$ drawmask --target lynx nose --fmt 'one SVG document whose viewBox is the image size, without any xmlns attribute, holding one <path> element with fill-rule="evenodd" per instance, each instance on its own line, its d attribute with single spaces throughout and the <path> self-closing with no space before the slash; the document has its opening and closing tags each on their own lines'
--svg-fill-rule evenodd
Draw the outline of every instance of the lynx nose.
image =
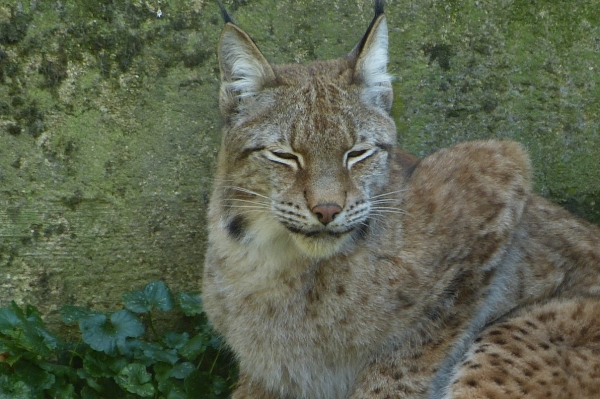
<svg viewBox="0 0 600 399">
<path fill-rule="evenodd" d="M 334 203 L 326 203 L 324 204 L 319 204 L 311 209 L 312 213 L 317 216 L 318 220 L 324 225 L 328 224 L 335 219 L 335 217 L 343 210 L 338 204 Z"/>
</svg>

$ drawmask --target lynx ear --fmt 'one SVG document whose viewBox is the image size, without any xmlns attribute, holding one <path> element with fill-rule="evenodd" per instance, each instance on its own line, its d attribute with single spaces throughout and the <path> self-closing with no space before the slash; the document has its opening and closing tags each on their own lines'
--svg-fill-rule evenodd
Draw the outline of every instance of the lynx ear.
<svg viewBox="0 0 600 399">
<path fill-rule="evenodd" d="M 251 96 L 258 93 L 267 84 L 275 80 L 275 75 L 271 66 L 249 36 L 243 31 L 229 21 L 225 26 L 221 35 L 219 47 L 219 59 L 221 75 L 220 108 L 222 113 L 226 115 L 230 113 L 244 97 Z"/>
<path fill-rule="evenodd" d="M 387 73 L 388 51 L 388 33 L 385 15 L 383 15 L 383 9 L 376 9 L 376 15 L 362 40 L 353 50 L 349 55 L 356 59 L 354 74 L 354 80 L 363 85 L 362 99 L 367 104 L 384 109 L 386 112 L 390 112 L 393 99 L 391 80 L 391 76 Z"/>
</svg>

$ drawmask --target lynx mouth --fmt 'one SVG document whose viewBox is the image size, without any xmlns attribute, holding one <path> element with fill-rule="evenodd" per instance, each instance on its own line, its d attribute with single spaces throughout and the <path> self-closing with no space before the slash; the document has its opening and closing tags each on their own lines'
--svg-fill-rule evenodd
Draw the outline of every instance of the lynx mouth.
<svg viewBox="0 0 600 399">
<path fill-rule="evenodd" d="M 307 255 L 314 258 L 325 258 L 333 256 L 341 250 L 346 242 L 354 235 L 350 234 L 358 229 L 353 227 L 338 231 L 333 231 L 325 227 L 318 229 L 304 230 L 290 226 L 284 226 L 292 233 L 291 238 L 298 248 Z"/>
<path fill-rule="evenodd" d="M 330 237 L 337 238 L 345 235 L 349 233 L 355 229 L 353 228 L 346 229 L 342 231 L 335 231 L 329 230 L 325 228 L 313 230 L 306 231 L 292 226 L 286 225 L 284 226 L 291 232 L 295 234 L 299 234 L 305 237 L 310 238 L 325 238 Z"/>
<path fill-rule="evenodd" d="M 310 257 L 315 258 L 325 258 L 330 257 L 338 253 L 351 236 L 348 234 L 342 234 L 338 233 L 334 234 L 324 231 L 319 233 L 308 236 L 303 233 L 297 234 L 295 233 L 291 235 L 292 240 L 301 251 Z"/>
</svg>

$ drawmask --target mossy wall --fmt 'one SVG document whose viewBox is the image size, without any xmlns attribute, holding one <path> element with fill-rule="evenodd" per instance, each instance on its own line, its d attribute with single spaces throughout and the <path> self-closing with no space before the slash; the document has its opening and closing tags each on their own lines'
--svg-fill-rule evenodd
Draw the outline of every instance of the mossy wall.
<svg viewBox="0 0 600 399">
<path fill-rule="evenodd" d="M 13 301 L 36 304 L 52 323 L 60 306 L 68 303 L 103 309 L 114 308 L 123 292 L 141 287 L 152 279 L 162 279 L 175 289 L 199 289 L 206 235 L 204 218 L 219 139 L 217 42 L 222 23 L 216 3 L 203 0 L 134 0 L 0 1 L 0 306 Z M 592 221 L 600 223 L 600 10 L 596 0 L 580 0 L 576 2 L 501 0 L 460 1 L 388 0 L 387 10 L 391 49 L 390 70 L 396 78 L 394 112 L 401 145 L 419 156 L 463 140 L 495 137 L 513 139 L 525 144 L 533 158 L 537 191 Z M 274 62 L 305 62 L 345 54 L 359 40 L 373 15 L 370 1 L 304 0 L 237 0 L 224 2 L 238 24 L 252 35 L 267 57 Z"/>
</svg>

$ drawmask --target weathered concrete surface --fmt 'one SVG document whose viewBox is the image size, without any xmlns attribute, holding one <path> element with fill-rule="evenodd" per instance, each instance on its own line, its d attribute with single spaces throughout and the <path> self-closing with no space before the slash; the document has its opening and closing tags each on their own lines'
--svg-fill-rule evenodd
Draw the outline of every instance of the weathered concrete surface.
<svg viewBox="0 0 600 399">
<path fill-rule="evenodd" d="M 199 286 L 205 238 L 204 215 L 219 138 L 217 101 L 218 71 L 215 51 L 221 24 L 216 4 L 202 0 L 0 1 L 0 306 L 12 300 L 36 304 L 52 323 L 61 305 L 71 303 L 102 309 L 115 308 L 122 293 L 159 277 L 176 289 L 196 290 Z M 394 112 L 402 145 L 420 156 L 459 141 L 487 137 L 510 138 L 524 143 L 531 152 L 536 170 L 537 191 L 600 223 L 600 8 L 595 0 L 568 2 L 390 0 L 387 8 L 391 48 L 390 70 L 396 76 Z M 362 35 L 373 13 L 369 1 L 312 1 L 239 0 L 226 2 L 238 24 L 252 35 L 268 58 L 276 62 L 301 62 L 337 56 L 349 51 Z"/>
</svg>

